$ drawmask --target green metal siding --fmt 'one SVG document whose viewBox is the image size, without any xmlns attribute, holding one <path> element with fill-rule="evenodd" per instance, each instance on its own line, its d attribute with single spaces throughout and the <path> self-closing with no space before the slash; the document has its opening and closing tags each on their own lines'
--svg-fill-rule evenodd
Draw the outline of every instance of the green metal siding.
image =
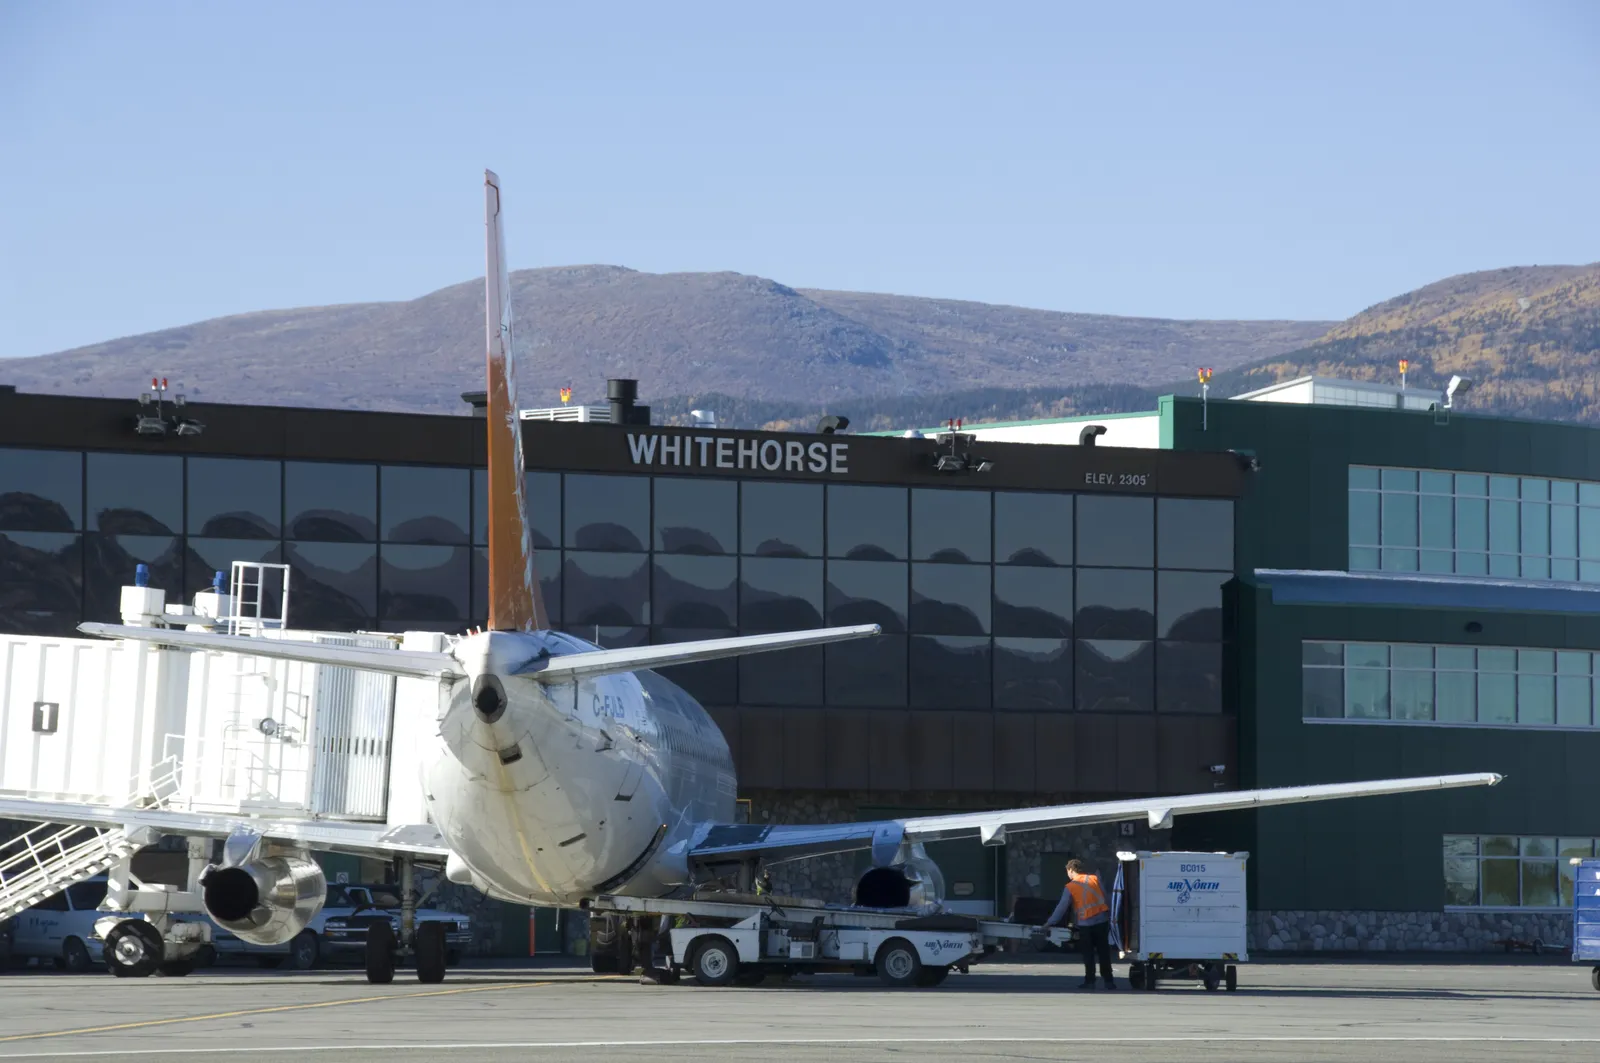
<svg viewBox="0 0 1600 1063">
<path fill-rule="evenodd" d="M 1347 566 L 1347 469 L 1353 463 L 1600 480 L 1600 431 L 1576 426 L 1453 414 L 1441 425 L 1432 413 L 1264 403 L 1211 402 L 1204 432 L 1198 398 L 1168 397 L 1161 401 L 1163 444 L 1181 450 L 1250 450 L 1262 465 L 1237 509 L 1239 782 L 1244 787 L 1350 781 L 1395 776 L 1494 771 L 1507 777 L 1498 787 L 1325 803 L 1230 817 L 1203 817 L 1178 827 L 1176 844 L 1249 850 L 1255 909 L 1437 911 L 1443 904 L 1441 837 L 1447 833 L 1595 836 L 1600 830 L 1600 732 L 1303 722 L 1301 706 L 1301 640 L 1316 639 L 1600 649 L 1600 618 L 1549 614 L 1272 604 L 1270 590 L 1253 585 L 1257 568 L 1344 570 Z M 1469 619 L 1483 625 L 1477 634 L 1464 630 Z"/>
</svg>

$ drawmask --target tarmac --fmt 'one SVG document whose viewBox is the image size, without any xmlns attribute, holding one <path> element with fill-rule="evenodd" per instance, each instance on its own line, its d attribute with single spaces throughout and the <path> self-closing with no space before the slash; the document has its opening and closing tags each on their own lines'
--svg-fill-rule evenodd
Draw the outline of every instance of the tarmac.
<svg viewBox="0 0 1600 1063">
<path fill-rule="evenodd" d="M 282 1063 L 454 1060 L 602 1063 L 625 1058 L 687 1063 L 781 1059 L 812 1063 L 996 1060 L 1169 1060 L 1187 1058 L 1254 1061 L 1491 1060 L 1600 1060 L 1600 994 L 1591 985 L 1589 967 L 1550 960 L 1456 963 L 1421 957 L 1380 963 L 1337 961 L 1242 964 L 1239 992 L 1206 992 L 1199 984 L 1165 983 L 1155 992 L 1128 989 L 1079 991 L 1082 969 L 1072 962 L 994 964 L 930 989 L 890 990 L 873 979 L 828 975 L 751 988 L 640 984 L 638 978 L 596 976 L 570 963 L 456 968 L 442 985 L 421 985 L 405 970 L 388 986 L 372 986 L 352 967 L 290 973 L 221 966 L 180 979 L 116 980 L 105 974 L 70 975 L 33 969 L 0 973 L 0 1059 L 60 1060 L 93 1058 Z"/>
</svg>

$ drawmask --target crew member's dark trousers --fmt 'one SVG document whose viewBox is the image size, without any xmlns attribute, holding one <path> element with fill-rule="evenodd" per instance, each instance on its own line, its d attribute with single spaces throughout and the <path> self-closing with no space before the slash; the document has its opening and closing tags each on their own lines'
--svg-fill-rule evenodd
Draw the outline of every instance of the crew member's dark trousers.
<svg viewBox="0 0 1600 1063">
<path fill-rule="evenodd" d="M 1101 975 L 1105 982 L 1113 982 L 1109 936 L 1110 922 L 1103 922 L 1089 927 L 1079 927 L 1079 934 L 1087 981 L 1093 982 L 1095 975 L 1095 960 L 1098 955 Z"/>
</svg>

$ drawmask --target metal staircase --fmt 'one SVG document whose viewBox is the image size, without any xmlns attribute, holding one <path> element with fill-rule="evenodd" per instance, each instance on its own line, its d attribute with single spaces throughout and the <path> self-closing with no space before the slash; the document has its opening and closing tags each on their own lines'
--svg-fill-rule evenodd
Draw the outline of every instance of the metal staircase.
<svg viewBox="0 0 1600 1063">
<path fill-rule="evenodd" d="M 146 843 L 133 840 L 122 827 L 100 826 L 64 826 L 46 822 L 0 845 L 0 920 L 4 920 L 74 884 L 99 873 L 132 854 Z M 179 785 L 180 764 L 170 756 L 152 771 L 153 778 L 124 801 L 122 807 L 132 809 L 166 808 Z"/>
<path fill-rule="evenodd" d="M 130 855 L 138 848 L 122 828 L 83 827 L 44 823 L 0 847 L 0 919 L 8 918 L 78 882 L 104 871 L 119 860 Z"/>
</svg>

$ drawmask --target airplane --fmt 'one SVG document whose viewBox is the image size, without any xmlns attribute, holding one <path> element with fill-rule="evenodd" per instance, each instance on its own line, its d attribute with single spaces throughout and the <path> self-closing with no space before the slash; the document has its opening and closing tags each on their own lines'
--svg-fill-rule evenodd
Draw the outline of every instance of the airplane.
<svg viewBox="0 0 1600 1063">
<path fill-rule="evenodd" d="M 206 915 L 247 942 L 268 945 L 288 941 L 316 915 L 326 888 L 313 848 L 399 860 L 408 886 L 413 864 L 443 865 L 446 878 L 515 904 L 582 908 L 598 896 L 678 897 L 714 881 L 747 891 L 765 864 L 833 853 L 868 851 L 871 865 L 858 883 L 855 902 L 868 907 L 938 912 L 943 881 L 924 844 L 971 837 L 996 846 L 1011 833 L 1140 819 L 1159 829 L 1183 815 L 1423 790 L 1497 784 L 1501 776 L 1483 773 L 1132 799 L 834 824 L 750 824 L 736 822 L 737 781 L 730 749 L 715 722 L 693 697 L 654 671 L 667 666 L 873 637 L 875 624 L 609 650 L 549 627 L 529 531 L 499 177 L 485 171 L 488 536 L 489 604 L 486 629 L 446 640 L 443 652 L 339 646 L 196 631 L 86 623 L 79 630 L 110 639 L 138 640 L 201 653 L 230 653 L 361 669 L 437 684 L 437 712 L 425 721 L 418 778 L 430 823 L 407 827 L 0 798 L 0 817 L 223 840 L 221 862 L 207 864 L 196 880 Z M 368 979 L 392 980 L 397 952 L 414 956 L 420 981 L 444 979 L 444 944 L 422 924 L 393 941 L 386 924 L 375 924 L 368 938 Z M 148 974 L 161 958 L 162 940 L 126 919 L 105 934 L 114 974 Z M 617 970 L 620 956 L 636 954 L 616 936 L 651 933 L 644 926 L 613 925 L 600 929 L 591 963 L 597 971 Z"/>
</svg>

